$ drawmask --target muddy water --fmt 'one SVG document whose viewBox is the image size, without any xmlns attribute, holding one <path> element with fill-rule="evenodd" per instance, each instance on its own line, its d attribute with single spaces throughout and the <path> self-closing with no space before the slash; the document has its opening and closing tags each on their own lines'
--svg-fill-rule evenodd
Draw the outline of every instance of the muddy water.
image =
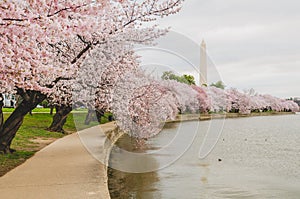
<svg viewBox="0 0 300 199">
<path fill-rule="evenodd" d="M 221 137 L 212 152 L 205 159 L 199 159 L 199 150 L 208 129 L 211 125 L 211 121 L 190 122 L 168 125 L 157 137 L 150 139 L 144 143 L 138 143 L 134 140 L 125 136 L 120 139 L 112 151 L 110 161 L 111 167 L 119 169 L 109 169 L 109 188 L 112 199 L 126 198 L 139 199 L 175 199 L 179 198 L 194 199 L 248 198 L 259 199 L 271 198 L 286 199 L 300 199 L 300 115 L 288 115 L 286 116 L 277 116 L 231 119 L 225 121 Z M 136 159 L 126 156 L 124 150 L 147 155 L 142 159 Z M 144 173 L 132 173 L 136 171 L 140 171 L 144 169 L 150 172 Z M 190 143 L 189 147 L 181 146 Z M 192 136 L 193 143 L 189 142 Z M 177 160 L 172 163 L 172 159 Z"/>
</svg>

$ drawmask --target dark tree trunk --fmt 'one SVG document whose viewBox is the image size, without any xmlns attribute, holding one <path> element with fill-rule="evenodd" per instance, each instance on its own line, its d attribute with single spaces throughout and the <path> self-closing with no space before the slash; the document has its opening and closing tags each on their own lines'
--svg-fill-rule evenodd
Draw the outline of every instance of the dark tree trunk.
<svg viewBox="0 0 300 199">
<path fill-rule="evenodd" d="M 19 89 L 18 90 L 18 94 L 20 94 L 23 100 L 22 101 L 9 117 L 3 124 L 1 127 L 0 132 L 0 152 L 5 153 L 11 153 L 15 150 L 10 149 L 11 143 L 22 123 L 25 115 L 35 108 L 36 106 L 44 100 L 46 96 L 43 94 L 39 92 L 35 91 L 27 91 Z"/>
<path fill-rule="evenodd" d="M 89 109 L 87 114 L 86 117 L 85 121 L 85 125 L 89 125 L 91 121 L 99 121 L 97 122 L 101 123 L 101 117 L 105 116 L 104 115 L 104 111 L 100 110 L 91 110 Z"/>
<path fill-rule="evenodd" d="M 50 115 L 53 115 L 54 106 L 52 104 L 50 107 Z"/>
<path fill-rule="evenodd" d="M 90 110 L 89 108 L 87 115 L 86 116 L 85 123 L 83 124 L 88 125 L 89 125 L 92 120 L 93 122 L 94 118 L 94 110 Z"/>
<path fill-rule="evenodd" d="M 63 127 L 66 121 L 68 114 L 72 111 L 72 107 L 70 106 L 64 105 L 60 105 L 62 106 L 56 106 L 56 112 L 54 116 L 53 117 L 52 123 L 48 129 L 50 131 L 55 132 L 59 132 L 64 133 Z"/>
<path fill-rule="evenodd" d="M 4 120 L 3 116 L 3 112 L 2 109 L 4 105 L 4 102 L 3 104 L 4 99 L 3 95 L 0 93 L 0 130 L 2 128 Z"/>
<path fill-rule="evenodd" d="M 99 123 L 101 123 L 101 117 L 105 116 L 104 115 L 104 111 L 100 110 L 96 110 L 96 116 Z"/>
</svg>

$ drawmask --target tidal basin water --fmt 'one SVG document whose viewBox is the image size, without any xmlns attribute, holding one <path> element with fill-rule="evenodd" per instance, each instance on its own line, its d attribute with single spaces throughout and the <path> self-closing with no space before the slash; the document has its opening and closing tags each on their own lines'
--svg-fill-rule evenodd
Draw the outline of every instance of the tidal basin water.
<svg viewBox="0 0 300 199">
<path fill-rule="evenodd" d="M 118 168 L 124 164 L 129 164 L 138 171 L 147 168 L 158 168 L 157 170 L 145 173 L 132 173 L 110 168 L 108 172 L 109 178 L 108 185 L 112 199 L 126 198 L 137 199 L 217 199 L 226 198 L 241 199 L 245 198 L 262 199 L 272 198 L 285 199 L 300 199 L 300 115 L 286 115 L 284 116 L 275 116 L 229 119 L 225 120 L 222 133 L 213 151 L 204 159 L 199 159 L 199 150 L 208 129 L 212 125 L 211 121 L 187 122 L 176 124 L 168 124 L 164 130 L 156 137 L 148 140 L 141 146 L 134 139 L 124 136 L 117 142 L 111 153 L 110 161 L 111 167 Z M 121 148 L 137 153 L 148 153 L 144 160 L 136 160 L 132 159 L 120 160 L 124 152 Z M 194 136 L 195 129 L 197 133 L 191 145 L 178 160 L 168 165 L 169 157 L 177 157 L 178 149 L 187 148 L 180 145 L 188 143 L 189 138 Z M 179 135 L 181 140 L 170 145 Z"/>
</svg>

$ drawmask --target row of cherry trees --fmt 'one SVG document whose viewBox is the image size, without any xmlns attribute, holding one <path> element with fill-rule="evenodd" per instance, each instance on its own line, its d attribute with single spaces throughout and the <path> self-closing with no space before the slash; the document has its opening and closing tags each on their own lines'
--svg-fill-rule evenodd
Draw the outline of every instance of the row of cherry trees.
<svg viewBox="0 0 300 199">
<path fill-rule="evenodd" d="M 0 6 L 0 93 L 17 93 L 23 100 L 5 122 L 1 110 L 0 113 L 0 151 L 4 153 L 12 152 L 10 145 L 23 121 L 24 116 L 33 109 L 46 98 L 56 105 L 57 111 L 50 129 L 57 131 L 62 127 L 67 115 L 74 108 L 83 107 L 102 113 L 110 110 L 115 116 L 118 125 L 132 136 L 147 138 L 159 133 L 164 121 L 174 119 L 177 114 L 186 112 L 229 111 L 236 111 L 244 113 L 254 110 L 270 109 L 278 111 L 287 110 L 295 111 L 297 107 L 291 102 L 282 100 L 266 95 L 256 95 L 249 93 L 241 93 L 233 89 L 225 91 L 213 87 L 203 88 L 195 86 L 191 86 L 171 80 L 156 80 L 138 69 L 139 63 L 138 57 L 133 50 L 134 44 L 150 44 L 157 38 L 163 35 L 168 31 L 142 25 L 153 20 L 176 13 L 180 10 L 182 0 L 143 0 L 139 1 L 125 0 L 33 0 L 27 1 L 12 0 L 2 2 Z M 0 106 L 2 107 L 0 94 Z"/>
<path fill-rule="evenodd" d="M 141 71 L 137 70 L 135 75 L 128 73 L 121 78 L 112 90 L 111 110 L 115 115 L 118 125 L 124 130 L 132 136 L 143 138 L 147 138 L 157 134 L 162 128 L 165 121 L 174 119 L 177 114 L 182 113 L 196 113 L 219 112 L 231 112 L 245 114 L 249 114 L 252 112 L 264 112 L 268 111 L 287 112 L 295 112 L 299 111 L 299 106 L 291 100 L 285 100 L 269 95 L 265 95 L 257 94 L 252 90 L 245 92 L 241 92 L 236 89 L 232 89 L 224 90 L 213 86 L 207 87 L 201 87 L 178 82 L 174 80 L 156 80 Z"/>
<path fill-rule="evenodd" d="M 234 88 L 229 89 L 225 90 L 213 86 L 207 87 L 202 87 L 192 86 L 199 93 L 198 98 L 201 103 L 199 108 L 201 112 L 218 112 L 222 111 L 246 114 L 250 114 L 252 112 L 264 112 L 268 111 L 287 112 L 295 112 L 299 111 L 299 106 L 294 102 L 290 100 L 286 100 L 282 99 L 266 94 L 261 94 L 255 93 L 252 89 L 248 91 L 241 92 Z"/>
<path fill-rule="evenodd" d="M 148 25 L 146 29 L 143 24 L 178 12 L 181 8 L 182 0 L 143 0 L 139 1 L 125 0 L 32 0 L 28 1 L 10 0 L 1 2 L 0 9 L 0 93 L 16 93 L 23 99 L 6 121 L 3 120 L 2 112 L 0 112 L 0 152 L 9 153 L 13 151 L 10 147 L 11 143 L 23 121 L 24 116 L 45 99 L 50 98 L 61 110 L 57 116 L 63 118 L 71 109 L 70 107 L 80 103 L 94 108 L 98 106 L 105 106 L 87 99 L 83 88 L 94 89 L 98 97 L 108 96 L 110 89 L 115 82 L 105 81 L 111 79 L 117 80 L 120 69 L 124 66 L 123 72 L 132 63 L 136 63 L 137 58 L 132 51 L 132 44 L 149 44 L 156 38 L 166 33 L 166 30 L 159 30 Z M 87 59 L 96 60 L 91 71 L 81 65 L 87 63 Z M 102 77 L 103 69 L 114 75 Z M 75 96 L 76 103 L 72 97 L 73 90 L 81 95 Z M 112 100 L 108 97 L 97 101 L 101 102 Z M 78 77 L 80 73 L 87 70 L 83 78 Z M 101 52 L 98 57 L 93 57 L 96 52 Z M 101 68 L 95 71 L 95 66 Z M 105 94 L 100 93 L 105 90 Z"/>
</svg>

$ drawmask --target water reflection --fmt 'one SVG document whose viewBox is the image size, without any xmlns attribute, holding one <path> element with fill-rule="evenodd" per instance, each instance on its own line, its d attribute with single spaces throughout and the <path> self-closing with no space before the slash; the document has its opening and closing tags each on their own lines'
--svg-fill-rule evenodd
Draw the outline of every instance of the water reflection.
<svg viewBox="0 0 300 199">
<path fill-rule="evenodd" d="M 198 199 L 247 198 L 262 199 L 260 198 L 296 199 L 300 199 L 300 144 L 300 115 L 290 115 L 288 116 L 256 117 L 252 118 L 230 119 L 226 120 L 222 136 L 212 153 L 205 159 L 198 159 L 199 149 L 206 132 L 209 127 L 209 121 L 204 121 L 199 123 L 198 133 L 191 147 L 175 162 L 169 166 L 151 173 L 135 174 L 117 171 L 109 168 L 109 187 L 112 199 L 127 198 L 137 199 L 160 198 L 166 199 L 179 198 Z M 178 133 L 179 129 L 184 133 L 186 137 L 190 136 L 196 125 L 188 122 L 180 125 L 165 129 L 159 136 L 147 141 L 147 146 L 141 149 L 136 145 L 135 141 L 127 137 L 123 137 L 116 145 L 130 151 L 150 152 L 165 146 L 168 141 L 174 138 L 174 134 Z M 134 165 L 144 166 L 151 165 L 161 165 L 167 157 L 172 156 L 177 147 L 180 148 L 181 141 L 177 143 L 162 154 L 151 155 L 142 162 L 134 162 Z M 115 158 L 118 152 L 117 146 L 112 154 L 110 161 L 111 165 L 121 163 Z"/>
<path fill-rule="evenodd" d="M 120 160 L 120 155 L 121 149 L 132 152 L 139 153 L 144 153 L 147 149 L 147 144 L 143 143 L 142 144 L 134 138 L 124 135 L 117 142 L 113 148 L 111 152 L 109 164 L 112 167 L 108 169 L 108 185 L 110 193 L 112 199 L 130 199 L 128 198 L 136 199 L 140 198 L 151 199 L 161 198 L 158 192 L 156 187 L 155 182 L 160 181 L 156 172 L 140 173 L 130 173 L 117 170 L 112 168 L 117 167 L 116 164 L 128 164 L 128 162 L 124 162 L 124 160 Z M 133 162 L 132 167 L 148 166 L 150 165 L 154 167 L 157 162 L 153 157 L 149 156 L 145 156 L 142 162 Z"/>
</svg>

